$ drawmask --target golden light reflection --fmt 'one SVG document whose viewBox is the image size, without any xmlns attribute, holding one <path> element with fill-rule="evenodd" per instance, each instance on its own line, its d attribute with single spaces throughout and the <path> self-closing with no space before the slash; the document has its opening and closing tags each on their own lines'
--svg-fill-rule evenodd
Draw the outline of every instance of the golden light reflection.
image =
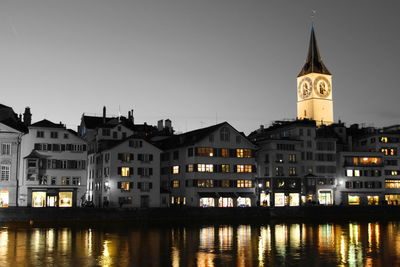
<svg viewBox="0 0 400 267">
<path fill-rule="evenodd" d="M 0 255 L 2 256 L 6 256 L 8 252 L 8 244 L 9 240 L 8 235 L 8 231 L 6 230 L 4 230 L 0 232 Z"/>
<path fill-rule="evenodd" d="M 362 245 L 360 241 L 360 225 L 358 224 L 350 223 L 349 226 L 349 230 L 350 240 L 348 252 L 348 262 L 349 266 L 362 266 L 363 264 L 363 254 Z"/>
<path fill-rule="evenodd" d="M 261 227 L 260 228 L 260 232 L 258 244 L 258 255 L 259 267 L 261 267 L 265 266 L 265 262 L 264 259 L 267 251 L 270 251 L 271 247 L 271 233 L 270 228 L 268 225 L 267 227 L 263 226 Z"/>
<path fill-rule="evenodd" d="M 220 251 L 224 251 L 231 250 L 232 246 L 233 232 L 233 227 L 229 226 L 221 226 L 220 228 L 219 226 L 218 233 L 219 247 Z"/>
<path fill-rule="evenodd" d="M 111 267 L 113 262 L 111 257 L 110 256 L 109 249 L 109 245 L 110 241 L 106 240 L 103 243 L 103 247 L 102 254 L 99 258 L 99 265 L 103 267 Z"/>
<path fill-rule="evenodd" d="M 290 227 L 290 246 L 293 248 L 297 248 L 302 244 L 300 243 L 301 237 L 301 229 L 300 224 L 291 224 Z"/>
<path fill-rule="evenodd" d="M 215 254 L 202 252 L 198 252 L 196 255 L 197 261 L 197 267 L 214 267 Z"/>
<path fill-rule="evenodd" d="M 175 247 L 172 247 L 172 267 L 179 267 L 180 265 L 180 260 L 179 249 Z"/>
<path fill-rule="evenodd" d="M 53 229 L 48 229 L 46 233 L 46 236 L 47 244 L 46 248 L 49 253 L 53 252 L 55 244 L 55 230 Z"/>
<path fill-rule="evenodd" d="M 281 224 L 279 225 L 275 225 L 275 246 L 278 253 L 279 254 L 283 256 L 286 254 L 287 233 L 287 225 Z"/>
<path fill-rule="evenodd" d="M 251 226 L 249 225 L 242 225 L 238 227 L 237 232 L 237 266 L 239 267 L 243 267 L 247 266 L 246 262 L 251 262 L 252 256 L 251 252 L 253 252 L 249 249 L 251 246 Z"/>
<path fill-rule="evenodd" d="M 214 247 L 214 227 L 207 227 L 205 228 L 201 228 L 200 231 L 200 241 L 199 248 L 207 250 L 215 248 Z"/>
<path fill-rule="evenodd" d="M 329 224 L 318 225 L 318 233 L 319 247 L 323 248 L 324 249 L 329 249 L 333 247 L 335 243 L 334 239 L 335 239 L 334 233 L 334 229 L 333 225 Z"/>
<path fill-rule="evenodd" d="M 92 229 L 89 228 L 86 233 L 85 238 L 85 240 L 87 251 L 88 256 L 92 256 L 93 250 L 92 243 L 93 245 L 93 234 Z"/>
</svg>

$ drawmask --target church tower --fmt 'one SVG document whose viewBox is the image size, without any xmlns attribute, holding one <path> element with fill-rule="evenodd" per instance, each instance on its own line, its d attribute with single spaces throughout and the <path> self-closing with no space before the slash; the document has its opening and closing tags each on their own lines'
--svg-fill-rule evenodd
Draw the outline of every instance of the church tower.
<svg viewBox="0 0 400 267">
<path fill-rule="evenodd" d="M 297 118 L 302 119 L 307 119 L 316 120 L 317 126 L 324 125 L 329 125 L 333 123 L 333 111 L 332 88 L 332 76 L 322 61 L 315 36 L 314 27 L 312 27 L 308 53 L 305 65 L 304 65 L 297 78 Z"/>
</svg>

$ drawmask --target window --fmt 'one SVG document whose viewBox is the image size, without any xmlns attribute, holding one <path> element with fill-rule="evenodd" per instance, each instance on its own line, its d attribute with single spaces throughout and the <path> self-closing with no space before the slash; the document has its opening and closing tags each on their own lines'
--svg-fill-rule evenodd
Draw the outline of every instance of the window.
<svg viewBox="0 0 400 267">
<path fill-rule="evenodd" d="M 241 187 L 250 188 L 254 185 L 252 185 L 252 180 L 237 180 L 237 187 Z"/>
<path fill-rule="evenodd" d="M 70 177 L 62 177 L 61 180 L 61 185 L 70 185 Z"/>
<path fill-rule="evenodd" d="M 194 170 L 194 165 L 192 164 L 188 164 L 187 167 L 187 172 L 193 172 Z"/>
<path fill-rule="evenodd" d="M 130 162 L 134 160 L 134 155 L 131 153 L 118 153 L 118 159 L 122 162 Z M 108 158 L 106 160 L 107 163 L 109 159 L 109 155 L 107 152 L 106 156 L 106 158 L 108 154 Z"/>
<path fill-rule="evenodd" d="M 105 136 L 110 136 L 111 132 L 110 129 L 102 129 L 102 135 Z"/>
<path fill-rule="evenodd" d="M 400 180 L 397 180 L 391 179 L 389 180 L 385 180 L 385 187 L 388 188 L 393 188 L 397 189 L 400 188 Z"/>
<path fill-rule="evenodd" d="M 381 148 L 380 152 L 384 153 L 387 156 L 396 156 L 397 154 L 397 149 L 395 148 Z"/>
<path fill-rule="evenodd" d="M 2 143 L 1 146 L 1 151 L 2 155 L 11 155 L 11 143 Z"/>
<path fill-rule="evenodd" d="M 241 158 L 250 158 L 252 157 L 252 153 L 251 149 L 236 149 L 236 157 Z"/>
<path fill-rule="evenodd" d="M 39 178 L 39 184 L 42 185 L 47 185 L 47 176 L 41 176 L 43 177 Z"/>
<path fill-rule="evenodd" d="M 214 172 L 214 165 L 212 164 L 197 164 L 197 171 L 200 172 Z"/>
<path fill-rule="evenodd" d="M 229 150 L 226 148 L 221 148 L 221 152 L 220 156 L 223 157 L 229 157 Z"/>
<path fill-rule="evenodd" d="M 214 181 L 210 179 L 201 179 L 197 181 L 197 187 L 214 187 Z"/>
<path fill-rule="evenodd" d="M 360 197 L 358 196 L 352 195 L 348 195 L 348 204 L 351 205 L 360 205 Z"/>
<path fill-rule="evenodd" d="M 279 163 L 283 163 L 283 154 L 279 153 L 277 153 L 276 156 L 276 162 Z"/>
<path fill-rule="evenodd" d="M 296 174 L 296 167 L 290 167 L 289 170 L 289 175 L 291 176 L 295 176 Z"/>
<path fill-rule="evenodd" d="M 180 186 L 180 181 L 178 180 L 172 180 L 171 183 L 171 187 L 174 188 L 179 188 Z"/>
<path fill-rule="evenodd" d="M 296 163 L 296 154 L 289 154 L 289 162 L 292 163 Z"/>
<path fill-rule="evenodd" d="M 213 157 L 214 155 L 214 150 L 213 148 L 205 147 L 196 147 L 196 156 Z"/>
<path fill-rule="evenodd" d="M 221 167 L 221 172 L 225 173 L 229 173 L 230 171 L 230 165 L 228 164 L 222 164 Z"/>
<path fill-rule="evenodd" d="M 275 175 L 278 176 L 283 176 L 284 175 L 283 172 L 283 167 L 275 167 Z"/>
<path fill-rule="evenodd" d="M 173 158 L 174 160 L 178 160 L 179 158 L 179 151 L 177 150 L 178 151 L 174 151 L 173 154 Z"/>
<path fill-rule="evenodd" d="M 64 139 L 69 139 L 69 134 L 65 133 L 64 134 Z"/>
<path fill-rule="evenodd" d="M 119 167 L 118 170 L 118 174 L 122 176 L 123 177 L 125 177 L 133 175 L 133 168 L 131 167 Z"/>
<path fill-rule="evenodd" d="M 380 142 L 385 143 L 389 142 L 388 141 L 388 137 L 381 137 L 380 140 Z"/>
<path fill-rule="evenodd" d="M 220 140 L 222 141 L 226 141 L 226 142 L 230 141 L 230 133 L 228 128 L 227 127 L 223 127 L 222 129 L 221 127 L 220 134 Z"/>
<path fill-rule="evenodd" d="M 239 173 L 249 173 L 253 172 L 253 166 L 251 165 L 236 165 L 236 172 Z"/>
<path fill-rule="evenodd" d="M 118 182 L 118 186 L 117 184 L 118 189 L 121 189 L 121 191 L 130 191 L 133 187 L 133 182 L 123 181 L 122 182 Z"/>
<path fill-rule="evenodd" d="M 51 185 L 56 185 L 56 177 L 51 177 Z"/>
<path fill-rule="evenodd" d="M 11 165 L 2 164 L 1 167 L 1 181 L 9 181 L 10 179 L 10 177 Z"/>
<path fill-rule="evenodd" d="M 52 131 L 51 133 L 50 131 L 50 137 L 54 139 L 58 138 L 58 132 L 56 132 Z"/>
<path fill-rule="evenodd" d="M 78 185 L 79 186 L 81 184 L 80 179 L 80 177 L 73 177 L 72 180 L 72 185 Z"/>
<path fill-rule="evenodd" d="M 192 148 L 188 148 L 188 157 L 193 157 L 193 156 L 194 152 L 193 154 L 194 149 Z"/>
<path fill-rule="evenodd" d="M 37 131 L 37 133 L 36 137 L 39 138 L 44 138 L 44 131 Z"/>
<path fill-rule="evenodd" d="M 285 206 L 285 194 L 283 193 L 275 193 L 274 197 L 275 201 L 275 206 Z"/>
<path fill-rule="evenodd" d="M 180 173 L 179 169 L 179 165 L 175 165 L 177 166 L 173 166 L 172 169 L 172 174 L 179 174 Z"/>
<path fill-rule="evenodd" d="M 229 180 L 221 180 L 221 187 L 231 187 L 231 181 Z"/>
</svg>

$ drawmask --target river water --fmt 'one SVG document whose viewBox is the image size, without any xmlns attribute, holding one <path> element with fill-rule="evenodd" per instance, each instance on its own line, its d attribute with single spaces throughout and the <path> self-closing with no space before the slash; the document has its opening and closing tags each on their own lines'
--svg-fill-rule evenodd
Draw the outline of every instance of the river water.
<svg viewBox="0 0 400 267">
<path fill-rule="evenodd" d="M 0 266 L 141 266 L 205 267 L 218 266 L 342 266 L 400 266 L 400 222 L 394 220 L 388 222 L 357 222 L 335 223 L 291 223 L 239 225 L 163 226 L 136 226 L 118 225 L 92 228 L 86 227 L 62 228 L 0 228 Z"/>
</svg>

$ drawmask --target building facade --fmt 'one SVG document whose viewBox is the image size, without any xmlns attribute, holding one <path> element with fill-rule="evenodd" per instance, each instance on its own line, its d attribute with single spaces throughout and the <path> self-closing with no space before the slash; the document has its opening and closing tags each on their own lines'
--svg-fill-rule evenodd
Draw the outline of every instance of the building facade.
<svg viewBox="0 0 400 267">
<path fill-rule="evenodd" d="M 47 120 L 43 120 L 33 124 L 28 127 L 30 132 L 22 136 L 21 149 L 21 160 L 19 182 L 20 180 L 19 195 L 19 206 L 44 207 L 73 207 L 80 206 L 84 198 L 86 191 L 87 146 L 85 141 L 79 137 L 74 131 L 66 129 L 64 125 L 51 122 Z"/>
<path fill-rule="evenodd" d="M 195 207 L 248 207 L 257 205 L 257 198 L 255 192 L 255 150 L 256 146 L 247 140 L 244 135 L 240 133 L 229 124 L 225 122 L 216 125 L 177 135 L 155 142 L 164 152 L 161 157 L 161 190 L 170 192 L 170 206 L 176 206 L 185 205 Z"/>
</svg>

